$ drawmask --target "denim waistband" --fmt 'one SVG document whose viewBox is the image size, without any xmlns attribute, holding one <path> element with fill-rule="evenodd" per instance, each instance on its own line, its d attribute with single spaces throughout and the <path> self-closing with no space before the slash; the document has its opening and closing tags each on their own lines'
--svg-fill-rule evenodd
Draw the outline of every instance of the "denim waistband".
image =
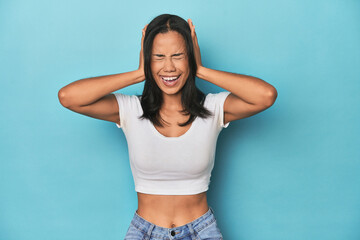
<svg viewBox="0 0 360 240">
<path fill-rule="evenodd" d="M 213 209 L 209 206 L 209 210 L 204 214 L 191 222 L 184 225 L 172 228 L 167 228 L 158 226 L 146 220 L 139 215 L 135 212 L 134 216 L 131 222 L 132 225 L 144 233 L 148 237 L 144 239 L 147 239 L 150 237 L 155 237 L 161 238 L 165 236 L 171 239 L 181 239 L 187 236 L 191 235 L 195 236 L 194 231 L 199 232 L 206 227 L 212 223 L 216 221 Z"/>
</svg>

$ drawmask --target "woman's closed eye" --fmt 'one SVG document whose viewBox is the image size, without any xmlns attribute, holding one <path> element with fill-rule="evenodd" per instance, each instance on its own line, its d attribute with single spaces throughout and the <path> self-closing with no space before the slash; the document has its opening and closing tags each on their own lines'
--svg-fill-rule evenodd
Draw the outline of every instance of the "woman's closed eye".
<svg viewBox="0 0 360 240">
<path fill-rule="evenodd" d="M 164 60 L 166 58 L 162 57 L 154 57 L 156 58 L 152 58 L 157 61 Z"/>
<path fill-rule="evenodd" d="M 180 56 L 174 56 L 173 59 L 178 60 L 184 59 L 184 56 L 182 55 Z"/>
</svg>

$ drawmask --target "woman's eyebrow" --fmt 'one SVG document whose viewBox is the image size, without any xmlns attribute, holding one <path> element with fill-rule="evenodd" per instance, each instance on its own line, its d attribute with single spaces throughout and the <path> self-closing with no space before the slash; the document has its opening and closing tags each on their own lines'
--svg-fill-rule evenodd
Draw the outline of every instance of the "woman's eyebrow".
<svg viewBox="0 0 360 240">
<path fill-rule="evenodd" d="M 165 55 L 161 54 L 151 54 L 154 56 L 161 57 L 165 57 Z M 185 54 L 183 53 L 179 53 L 171 55 L 172 56 L 180 56 Z"/>
</svg>

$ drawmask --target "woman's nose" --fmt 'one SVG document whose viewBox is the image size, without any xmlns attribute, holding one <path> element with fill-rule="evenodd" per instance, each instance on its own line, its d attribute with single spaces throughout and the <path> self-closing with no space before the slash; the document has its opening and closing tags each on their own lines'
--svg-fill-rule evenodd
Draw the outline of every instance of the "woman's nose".
<svg viewBox="0 0 360 240">
<path fill-rule="evenodd" d="M 175 65 L 174 64 L 172 60 L 170 59 L 166 59 L 164 63 L 164 71 L 176 71 Z"/>
</svg>

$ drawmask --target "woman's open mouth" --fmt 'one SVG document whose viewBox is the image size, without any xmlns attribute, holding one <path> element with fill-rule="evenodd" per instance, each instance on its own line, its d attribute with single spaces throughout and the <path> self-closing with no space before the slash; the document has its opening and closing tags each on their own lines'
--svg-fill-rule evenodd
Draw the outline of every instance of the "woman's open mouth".
<svg viewBox="0 0 360 240">
<path fill-rule="evenodd" d="M 177 76 L 160 76 L 160 77 L 165 85 L 170 87 L 175 85 L 178 81 L 179 77 L 180 79 L 181 74 Z"/>
</svg>

